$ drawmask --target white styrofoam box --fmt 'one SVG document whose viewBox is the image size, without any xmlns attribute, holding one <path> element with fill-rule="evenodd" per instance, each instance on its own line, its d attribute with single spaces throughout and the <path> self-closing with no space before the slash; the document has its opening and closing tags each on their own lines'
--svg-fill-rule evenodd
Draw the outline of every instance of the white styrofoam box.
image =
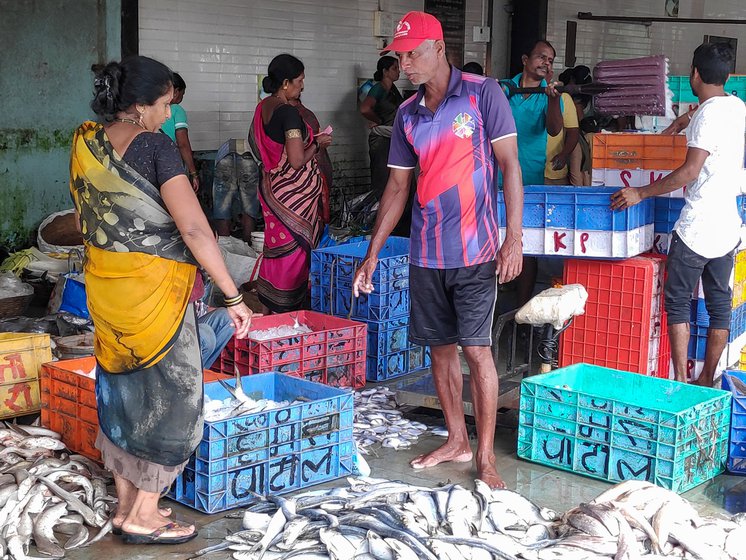
<svg viewBox="0 0 746 560">
<path fill-rule="evenodd" d="M 647 185 L 670 174 L 671 170 L 624 169 L 604 168 L 594 168 L 592 171 L 592 186 L 599 186 L 639 187 Z M 675 198 L 684 198 L 684 189 L 683 187 L 672 192 L 659 196 Z"/>
<path fill-rule="evenodd" d="M 627 231 L 580 231 L 564 229 L 538 228 L 523 228 L 523 253 L 527 255 L 550 256 L 567 256 L 609 258 L 627 258 L 639 255 L 651 249 L 653 244 L 653 223 Z M 506 228 L 500 227 L 500 234 L 501 243 L 505 238 Z"/>
</svg>

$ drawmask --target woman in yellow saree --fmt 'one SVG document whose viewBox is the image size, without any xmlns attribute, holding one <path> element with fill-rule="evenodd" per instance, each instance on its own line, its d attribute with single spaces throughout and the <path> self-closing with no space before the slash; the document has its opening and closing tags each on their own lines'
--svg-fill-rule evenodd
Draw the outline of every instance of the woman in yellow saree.
<svg viewBox="0 0 746 560">
<path fill-rule="evenodd" d="M 251 318 L 225 266 L 211 230 L 187 179 L 177 147 L 167 136 L 157 132 L 169 114 L 173 87 L 170 69 L 155 60 L 140 56 L 110 63 L 97 74 L 94 84 L 95 95 L 91 107 L 104 123 L 83 122 L 73 139 L 70 188 L 85 242 L 86 257 L 85 266 L 88 307 L 95 326 L 94 348 L 97 361 L 96 390 L 100 430 L 97 442 L 105 464 L 114 475 L 119 502 L 113 525 L 126 543 L 139 544 L 181 543 L 196 537 L 196 527 L 170 521 L 170 510 L 157 508 L 160 495 L 180 473 L 202 437 L 203 379 L 195 311 L 189 302 L 198 263 L 227 296 L 226 305 L 240 339 L 247 335 Z"/>
</svg>

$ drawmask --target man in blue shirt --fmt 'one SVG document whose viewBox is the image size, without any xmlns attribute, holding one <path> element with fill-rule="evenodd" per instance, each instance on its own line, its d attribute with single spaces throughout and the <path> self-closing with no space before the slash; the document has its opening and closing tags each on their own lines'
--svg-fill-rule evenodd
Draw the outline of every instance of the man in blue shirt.
<svg viewBox="0 0 746 560">
<path fill-rule="evenodd" d="M 551 80 L 556 52 L 552 45 L 544 40 L 537 40 L 527 53 L 522 56 L 523 72 L 516 75 L 512 80 L 517 87 L 546 87 L 546 94 L 518 94 L 508 98 L 516 125 L 519 161 L 524 185 L 543 185 L 546 161 L 547 134 L 555 136 L 561 132 L 563 124 L 560 96 L 553 83 L 547 84 L 547 79 Z M 536 257 L 524 257 L 523 269 L 516 281 L 516 291 L 517 305 L 522 306 L 530 299 L 535 286 L 538 268 Z"/>
</svg>

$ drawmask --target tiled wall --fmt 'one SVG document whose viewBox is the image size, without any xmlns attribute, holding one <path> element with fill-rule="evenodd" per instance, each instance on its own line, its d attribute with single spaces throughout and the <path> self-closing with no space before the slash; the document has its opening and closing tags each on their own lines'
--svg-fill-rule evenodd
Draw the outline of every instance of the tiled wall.
<svg viewBox="0 0 746 560">
<path fill-rule="evenodd" d="M 556 69 L 564 68 L 566 20 L 576 20 L 578 24 L 576 50 L 577 64 L 593 65 L 602 60 L 622 59 L 655 54 L 665 54 L 669 57 L 671 75 L 684 75 L 689 73 L 693 50 L 702 42 L 705 34 L 739 38 L 736 72 L 746 74 L 746 25 L 654 23 L 650 27 L 634 24 L 581 20 L 576 19 L 578 12 L 591 12 L 595 15 L 644 16 L 665 17 L 665 0 L 629 0 L 622 2 L 611 0 L 597 0 L 589 4 L 586 0 L 549 0 L 547 37 L 558 50 Z M 746 13 L 746 5 L 743 0 L 681 0 L 679 18 L 715 18 L 742 19 Z"/>
<path fill-rule="evenodd" d="M 335 181 L 338 186 L 362 187 L 368 183 L 367 140 L 364 122 L 357 112 L 355 92 L 359 79 L 372 77 L 378 57 L 377 42 L 373 35 L 373 12 L 378 8 L 391 13 L 396 21 L 409 10 L 422 9 L 422 1 L 407 0 L 224 0 L 151 0 L 140 3 L 140 53 L 158 58 L 183 75 L 188 86 L 183 105 L 189 114 L 191 143 L 195 150 L 217 149 L 224 140 L 233 137 L 244 137 L 257 102 L 258 85 L 272 56 L 287 51 L 302 59 L 306 67 L 304 103 L 316 113 L 323 127 L 330 123 L 334 128 L 334 145 L 330 151 L 335 167 Z M 485 45 L 472 43 L 472 26 L 481 23 L 482 0 L 467 0 L 465 59 L 485 62 Z"/>
</svg>

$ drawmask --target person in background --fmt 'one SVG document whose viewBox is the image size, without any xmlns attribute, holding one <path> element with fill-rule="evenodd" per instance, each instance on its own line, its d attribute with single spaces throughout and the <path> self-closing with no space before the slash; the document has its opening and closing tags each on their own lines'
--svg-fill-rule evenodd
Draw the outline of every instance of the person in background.
<svg viewBox="0 0 746 560">
<path fill-rule="evenodd" d="M 715 370 L 728 340 L 731 315 L 732 292 L 729 284 L 736 249 L 740 243 L 742 221 L 737 206 L 740 184 L 736 179 L 742 172 L 744 157 L 744 136 L 746 132 L 746 106 L 739 98 L 726 94 L 724 88 L 735 55 L 730 45 L 704 43 L 694 51 L 689 84 L 700 102 L 697 110 L 680 116 L 666 132 L 670 134 L 686 130 L 687 150 L 685 162 L 670 174 L 648 185 L 637 188 L 624 188 L 612 195 L 612 209 L 619 210 L 630 207 L 649 197 L 664 195 L 685 186 L 685 204 L 675 225 L 667 259 L 667 276 L 664 291 L 675 378 L 679 382 L 687 382 L 687 352 L 690 335 L 690 319 L 691 297 L 698 281 L 702 282 L 707 312 L 710 318 L 704 367 L 696 383 L 708 387 L 713 385 Z"/>
<path fill-rule="evenodd" d="M 404 100 L 395 83 L 400 77 L 399 61 L 393 56 L 383 56 L 378 60 L 377 67 L 374 77 L 375 83 L 360 107 L 360 113 L 368 120 L 370 127 L 368 138 L 371 176 L 371 189 L 375 194 L 376 200 L 380 200 L 389 177 L 388 159 L 391 140 L 392 127 L 398 108 Z"/>
<path fill-rule="evenodd" d="M 126 544 L 179 544 L 196 537 L 196 527 L 171 521 L 169 509 L 158 509 L 159 497 L 175 480 L 203 437 L 203 376 L 194 306 L 189 303 L 194 290 L 198 265 L 203 267 L 223 293 L 230 295 L 224 300 L 239 340 L 247 335 L 252 317 L 228 272 L 212 232 L 188 180 L 175 144 L 158 131 L 169 116 L 173 96 L 172 73 L 165 65 L 147 57 L 137 56 L 108 64 L 96 73 L 91 107 L 103 123 L 85 122 L 75 131 L 71 157 L 70 191 L 84 241 L 87 305 L 95 327 L 96 397 L 100 428 L 96 442 L 105 466 L 114 476 L 119 507 L 111 522 Z"/>
<path fill-rule="evenodd" d="M 410 253 L 411 314 L 410 339 L 414 344 L 431 346 L 433 377 L 446 421 L 449 436 L 444 446 L 410 461 L 414 469 L 430 468 L 444 462 L 471 462 L 474 457 L 466 428 L 463 407 L 463 376 L 457 345 L 461 345 L 469 370 L 478 436 L 476 456 L 477 477 L 493 488 L 505 486 L 495 466 L 494 443 L 498 388 L 498 380 L 491 350 L 491 335 L 498 283 L 510 281 L 520 272 L 522 247 L 522 190 L 517 152 L 515 125 L 506 99 L 495 80 L 462 72 L 448 64 L 441 24 L 434 16 L 423 12 L 410 12 L 398 24 L 395 38 L 387 48 L 397 53 L 402 69 L 419 92 L 400 106 L 394 123 L 389 160 L 390 173 L 366 258 L 354 276 L 353 295 L 371 292 L 379 253 L 406 207 L 414 167 L 421 166 L 412 218 Z M 505 242 L 499 245 L 494 174 L 498 165 L 503 171 L 507 221 Z"/>
<path fill-rule="evenodd" d="M 246 243 L 251 244 L 251 234 L 256 228 L 256 222 L 261 216 L 261 208 L 258 197 L 258 188 L 262 177 L 257 155 L 252 152 L 249 141 L 242 139 L 231 139 L 224 143 L 217 152 L 213 184 L 213 217 L 217 234 L 224 237 L 231 235 L 231 227 L 233 203 L 238 198 L 241 210 L 242 238 Z"/>
<path fill-rule="evenodd" d="M 472 61 L 467 63 L 463 67 L 462 72 L 471 73 L 476 75 L 485 76 L 484 70 L 481 64 L 476 62 Z"/>
<path fill-rule="evenodd" d="M 560 95 L 551 79 L 556 52 L 553 46 L 545 40 L 537 40 L 527 52 L 522 55 L 523 71 L 511 79 L 517 87 L 546 87 L 546 95 L 528 95 L 520 94 L 509 97 L 509 101 L 517 131 L 518 153 L 524 185 L 543 185 L 547 159 L 547 136 L 559 136 L 563 126 L 563 119 Z M 525 257 L 522 272 L 515 282 L 517 303 L 518 308 L 523 305 L 531 298 L 536 282 L 538 266 L 536 257 Z"/>
<path fill-rule="evenodd" d="M 175 142 L 178 147 L 182 160 L 186 168 L 193 191 L 198 192 L 200 184 L 198 173 L 195 165 L 191 146 L 188 133 L 188 124 L 186 111 L 182 108 L 180 104 L 183 100 L 186 89 L 186 85 L 182 77 L 177 73 L 173 73 L 174 85 L 174 96 L 171 103 L 171 115 L 162 125 L 161 130 Z"/>
<path fill-rule="evenodd" d="M 544 185 L 570 185 L 568 173 L 570 156 L 577 146 L 580 134 L 577 110 L 571 96 L 567 93 L 562 93 L 560 97 L 563 123 L 562 130 L 556 135 L 547 135 L 546 156 L 546 161 L 544 173 Z M 551 82 L 551 72 L 548 78 Z"/>
<path fill-rule="evenodd" d="M 593 127 L 585 126 L 589 123 L 585 115 L 591 101 L 591 95 L 577 93 L 572 95 L 572 100 L 576 110 L 579 124 L 579 129 L 578 143 L 570 154 L 568 165 L 568 173 L 570 184 L 576 186 L 588 186 L 592 184 L 591 177 L 592 163 L 591 156 L 590 139 L 594 131 Z M 559 81 L 565 84 L 571 84 L 584 85 L 592 82 L 590 67 L 580 65 L 573 68 L 567 69 L 560 75 Z"/>
<path fill-rule="evenodd" d="M 323 209 L 324 179 L 316 158 L 317 153 L 332 143 L 331 135 L 322 133 L 316 134 L 303 119 L 297 107 L 292 106 L 289 100 L 298 100 L 303 89 L 305 75 L 303 63 L 291 54 L 280 54 L 270 62 L 267 75 L 263 81 L 263 89 L 270 94 L 257 105 L 252 124 L 252 130 L 263 166 L 263 179 L 260 185 L 260 198 L 265 224 L 264 255 L 260 266 L 257 291 L 260 302 L 273 313 L 299 310 L 306 303 L 310 266 L 311 251 L 317 246 L 323 227 Z"/>
</svg>

